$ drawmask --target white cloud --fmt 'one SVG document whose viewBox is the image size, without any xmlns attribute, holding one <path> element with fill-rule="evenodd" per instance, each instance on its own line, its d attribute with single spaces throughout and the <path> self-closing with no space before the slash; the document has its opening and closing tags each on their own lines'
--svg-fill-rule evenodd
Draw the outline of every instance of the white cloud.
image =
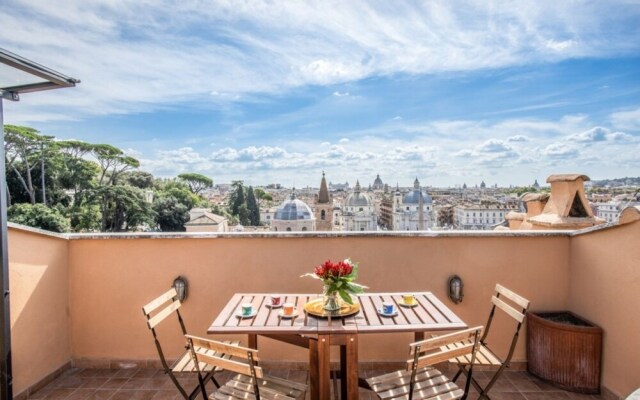
<svg viewBox="0 0 640 400">
<path fill-rule="evenodd" d="M 522 135 L 516 135 L 507 138 L 507 142 L 527 142 L 531 140 L 527 137 Z"/>
<path fill-rule="evenodd" d="M 345 143 L 349 142 L 349 139 L 347 138 L 341 138 L 339 141 L 339 143 Z"/>
<path fill-rule="evenodd" d="M 610 141 L 616 142 L 631 141 L 633 140 L 633 136 L 622 132 L 612 132 L 611 129 L 606 128 L 598 126 L 582 132 L 568 136 L 567 140 L 585 143 L 592 143 Z"/>
<path fill-rule="evenodd" d="M 390 13 L 387 4 L 360 1 L 338 2 L 274 2 L 257 0 L 249 2 L 212 1 L 206 2 L 158 0 L 154 2 L 130 0 L 107 2 L 95 0 L 68 0 L 61 2 L 23 2 L 10 0 L 0 11 L 0 42 L 6 48 L 19 50 L 20 54 L 82 80 L 77 88 L 40 94 L 18 108 L 10 105 L 12 118 L 25 121 L 79 118 L 84 116 L 147 112 L 187 101 L 217 103 L 239 101 L 252 94 L 279 94 L 293 88 L 316 84 L 325 85 L 396 74 L 425 74 L 517 66 L 532 62 L 556 61 L 576 57 L 599 57 L 637 52 L 640 48 L 640 31 L 633 25 L 640 15 L 640 9 L 632 4 L 603 2 L 582 3 L 579 7 L 570 1 L 500 3 L 499 13 L 491 2 L 472 2 L 461 8 L 454 2 L 440 1 L 397 3 Z"/>
<path fill-rule="evenodd" d="M 576 157 L 578 154 L 578 150 L 571 145 L 566 143 L 552 143 L 545 147 L 541 153 L 551 158 L 563 158 Z"/>
<path fill-rule="evenodd" d="M 579 142 L 597 142 L 606 141 L 608 132 L 610 131 L 606 129 L 601 127 L 595 127 L 586 131 L 569 136 L 568 139 Z"/>
<path fill-rule="evenodd" d="M 283 149 L 278 147 L 264 146 L 257 147 L 255 146 L 250 146 L 239 150 L 227 147 L 214 152 L 211 156 L 212 161 L 239 161 L 243 162 L 248 161 L 257 161 L 269 159 L 282 158 L 288 156 L 288 153 Z"/>
<path fill-rule="evenodd" d="M 640 130 L 640 107 L 631 110 L 616 112 L 610 115 L 610 119 L 614 127 L 614 128 L 623 130 L 639 132 Z"/>
<path fill-rule="evenodd" d="M 477 152 L 490 153 L 496 153 L 509 151 L 512 149 L 506 145 L 502 140 L 494 139 L 490 139 L 476 147 Z"/>
<path fill-rule="evenodd" d="M 335 91 L 334 93 L 333 91 L 333 96 L 340 97 L 345 97 L 350 95 L 350 93 L 348 92 L 343 92 Z"/>
</svg>

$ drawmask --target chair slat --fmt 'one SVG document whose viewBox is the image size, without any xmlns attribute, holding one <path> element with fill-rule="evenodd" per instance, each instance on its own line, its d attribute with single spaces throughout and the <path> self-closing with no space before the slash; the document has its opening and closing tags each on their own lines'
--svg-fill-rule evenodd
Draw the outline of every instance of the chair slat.
<svg viewBox="0 0 640 400">
<path fill-rule="evenodd" d="M 528 309 L 530 302 L 525 298 L 521 296 L 499 284 L 496 284 L 495 291 L 506 297 L 510 300 L 524 309 Z"/>
<path fill-rule="evenodd" d="M 181 305 L 180 301 L 176 300 L 176 301 L 172 303 L 168 306 L 159 312 L 150 319 L 148 321 L 148 325 L 151 330 L 160 323 L 166 318 L 178 309 Z"/>
<path fill-rule="evenodd" d="M 459 331 L 443 335 L 433 337 L 422 341 L 416 342 L 410 344 L 410 355 L 413 355 L 416 347 L 420 346 L 420 352 L 426 351 L 441 347 L 450 343 L 463 342 L 472 337 L 478 332 L 482 330 L 482 326 Z"/>
<path fill-rule="evenodd" d="M 245 359 L 249 358 L 247 353 L 251 352 L 254 361 L 259 361 L 258 354 L 258 350 L 244 347 L 219 341 L 212 340 L 190 335 L 186 335 L 184 336 L 192 341 L 194 346 L 212 350 L 216 352 L 230 355 L 236 357 Z"/>
<path fill-rule="evenodd" d="M 177 296 L 177 292 L 176 292 L 175 288 L 172 288 L 160 296 L 153 300 L 143 307 L 143 313 L 147 316 L 156 309 L 163 304 L 169 301 L 173 298 Z"/>
<path fill-rule="evenodd" d="M 524 322 L 525 315 L 518 311 L 514 308 L 508 304 L 501 300 L 494 295 L 491 300 L 493 304 L 502 310 L 520 323 Z"/>
<path fill-rule="evenodd" d="M 267 382 L 267 386 L 279 385 L 283 387 L 295 389 L 299 391 L 306 391 L 307 385 L 287 380 L 280 378 L 269 376 L 263 380 Z M 248 376 L 243 375 L 235 377 L 239 380 L 243 382 L 251 382 L 251 378 Z"/>
<path fill-rule="evenodd" d="M 408 394 L 410 385 L 409 378 L 406 382 L 402 382 L 399 386 L 394 386 L 388 390 L 384 391 L 375 390 L 381 399 L 388 399 L 395 398 L 401 395 Z M 414 391 L 420 391 L 439 386 L 450 381 L 445 375 L 439 375 L 431 379 L 419 381 L 417 379 L 414 387 Z"/>
<path fill-rule="evenodd" d="M 366 379 L 366 380 L 370 387 L 376 387 L 379 385 L 385 385 L 388 381 L 392 381 L 404 379 L 410 379 L 411 374 L 411 370 L 401 370 L 379 376 Z M 416 375 L 416 379 L 427 379 L 432 378 L 441 374 L 441 372 L 434 368 L 424 368 L 417 371 Z"/>
<path fill-rule="evenodd" d="M 441 350 L 432 354 L 428 354 L 420 357 L 417 363 L 417 368 L 421 368 L 425 366 L 430 366 L 442 362 L 447 361 L 453 358 L 459 357 L 463 355 L 473 353 L 474 343 L 468 343 L 453 349 Z M 412 364 L 414 360 L 408 360 L 408 364 Z"/>
<path fill-rule="evenodd" d="M 245 363 L 233 360 L 227 359 L 217 356 L 213 356 L 205 353 L 201 351 L 196 351 L 196 356 L 199 362 L 204 362 L 213 366 L 232 371 L 238 373 L 246 375 L 250 375 L 251 373 L 250 366 Z M 263 373 L 262 368 L 257 366 L 253 369 L 255 369 L 256 376 L 260 378 L 263 377 Z"/>
</svg>

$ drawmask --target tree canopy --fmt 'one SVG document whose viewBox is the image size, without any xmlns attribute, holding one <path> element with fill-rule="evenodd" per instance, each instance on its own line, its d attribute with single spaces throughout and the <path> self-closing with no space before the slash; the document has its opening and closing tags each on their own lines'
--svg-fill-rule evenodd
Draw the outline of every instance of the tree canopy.
<svg viewBox="0 0 640 400">
<path fill-rule="evenodd" d="M 175 178 L 155 179 L 152 174 L 139 170 L 140 162 L 115 146 L 108 144 L 95 144 L 77 140 L 57 140 L 51 136 L 44 135 L 35 129 L 23 126 L 5 125 L 5 165 L 7 170 L 6 193 L 10 209 L 10 221 L 59 232 L 70 231 L 81 232 L 100 231 L 115 232 L 129 230 L 147 230 L 182 231 L 189 217 L 189 210 L 194 207 L 209 207 L 208 202 L 201 195 L 202 191 L 213 186 L 213 180 L 201 174 L 189 173 Z"/>
<path fill-rule="evenodd" d="M 178 175 L 178 178 L 184 181 L 188 186 L 192 193 L 196 194 L 200 194 L 204 190 L 213 186 L 213 180 L 203 175 L 196 173 L 184 173 Z"/>
</svg>

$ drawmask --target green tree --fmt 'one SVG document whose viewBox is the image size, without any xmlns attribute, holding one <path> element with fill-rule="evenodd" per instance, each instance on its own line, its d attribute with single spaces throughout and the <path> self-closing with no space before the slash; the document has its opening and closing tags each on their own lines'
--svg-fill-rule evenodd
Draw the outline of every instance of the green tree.
<svg viewBox="0 0 640 400">
<path fill-rule="evenodd" d="M 189 208 L 173 196 L 166 197 L 161 197 L 154 199 L 153 208 L 156 215 L 156 221 L 161 231 L 185 231 L 184 224 L 189 221 Z"/>
<path fill-rule="evenodd" d="M 24 189 L 28 195 L 31 204 L 36 204 L 36 194 L 32 174 L 34 169 L 40 165 L 44 166 L 44 154 L 39 154 L 44 152 L 44 143 L 50 141 L 51 137 L 39 135 L 39 131 L 29 127 L 10 125 L 6 125 L 4 129 L 5 137 L 4 145 L 6 167 L 8 171 L 13 171 Z M 8 192 L 10 198 L 11 194 Z"/>
<path fill-rule="evenodd" d="M 88 192 L 87 199 L 88 203 L 99 205 L 101 216 L 101 231 L 106 232 L 119 232 L 137 228 L 145 224 L 150 225 L 155 224 L 154 218 L 154 213 L 149 203 L 145 202 L 142 190 L 126 185 L 102 185 Z"/>
<path fill-rule="evenodd" d="M 141 171 L 128 171 L 121 174 L 120 180 L 124 183 L 136 187 L 140 189 L 151 189 L 154 185 L 154 178 L 152 174 L 147 172 Z"/>
<path fill-rule="evenodd" d="M 86 203 L 81 205 L 74 205 L 66 209 L 65 212 L 69 217 L 71 225 L 71 230 L 75 232 L 91 232 L 100 231 L 101 227 L 102 219 L 101 213 L 99 205 Z"/>
<path fill-rule="evenodd" d="M 179 175 L 178 174 L 178 178 L 184 181 L 188 186 L 192 193 L 198 195 L 204 190 L 213 186 L 213 180 L 201 174 L 195 173 L 184 173 Z"/>
<path fill-rule="evenodd" d="M 119 175 L 129 170 L 139 167 L 139 161 L 132 157 L 125 155 L 123 151 L 113 146 L 106 144 L 93 145 L 92 153 L 97 160 L 101 168 L 101 173 L 98 182 L 99 185 L 113 185 L 117 183 Z"/>
<path fill-rule="evenodd" d="M 43 204 L 34 204 L 23 203 L 17 204 L 10 207 L 7 212 L 9 221 L 37 228 L 39 228 L 55 232 L 66 232 L 70 230 L 70 225 L 68 220 L 55 208 L 50 208 Z"/>
<path fill-rule="evenodd" d="M 243 204 L 239 206 L 238 211 L 237 218 L 238 216 L 238 221 L 241 225 L 246 226 L 252 225 L 251 224 L 249 217 L 249 211 L 246 204 Z"/>
<path fill-rule="evenodd" d="M 246 203 L 244 192 L 244 188 L 243 181 L 233 181 L 231 185 L 235 188 L 230 194 L 229 198 L 230 210 L 232 215 L 239 216 L 239 211 L 240 207 Z"/>
<path fill-rule="evenodd" d="M 59 183 L 62 188 L 73 191 L 73 202 L 77 205 L 78 199 L 82 198 L 83 192 L 94 187 L 96 178 L 101 171 L 100 166 L 95 162 L 82 158 L 93 151 L 94 145 L 86 142 L 74 140 L 55 142 L 61 157 L 62 166 L 58 177 Z"/>
<path fill-rule="evenodd" d="M 252 226 L 260 226 L 260 211 L 258 206 L 253 188 L 250 185 L 247 191 L 247 203 L 246 203 L 248 211 L 248 217 L 249 221 Z"/>
<path fill-rule="evenodd" d="M 260 201 L 264 200 L 265 201 L 273 201 L 271 194 L 267 193 L 264 189 L 260 188 L 255 188 L 254 190 L 255 196 L 258 200 L 258 204 L 260 204 Z"/>
</svg>

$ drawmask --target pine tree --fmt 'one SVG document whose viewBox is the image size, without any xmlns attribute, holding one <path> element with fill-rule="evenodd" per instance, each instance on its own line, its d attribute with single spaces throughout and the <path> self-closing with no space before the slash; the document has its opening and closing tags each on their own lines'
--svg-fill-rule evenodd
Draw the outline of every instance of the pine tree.
<svg viewBox="0 0 640 400">
<path fill-rule="evenodd" d="M 249 213 L 249 219 L 252 226 L 258 226 L 260 223 L 260 213 L 255 196 L 253 188 L 249 186 L 247 194 L 247 206 Z"/>
<path fill-rule="evenodd" d="M 232 194 L 231 199 L 231 213 L 236 216 L 238 216 L 240 209 L 240 207 L 246 203 L 245 199 L 243 181 L 234 181 L 231 185 L 235 186 L 235 190 Z"/>
</svg>

